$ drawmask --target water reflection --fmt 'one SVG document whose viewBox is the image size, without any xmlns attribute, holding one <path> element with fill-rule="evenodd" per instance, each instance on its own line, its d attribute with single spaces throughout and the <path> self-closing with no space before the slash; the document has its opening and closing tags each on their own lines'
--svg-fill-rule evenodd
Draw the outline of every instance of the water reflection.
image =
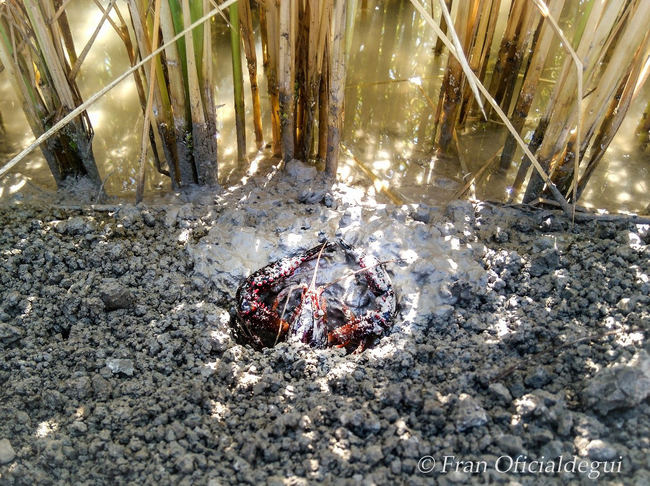
<svg viewBox="0 0 650 486">
<path fill-rule="evenodd" d="M 438 154 L 433 149 L 434 117 L 440 85 L 446 68 L 446 55 L 433 56 L 436 40 L 432 30 L 415 11 L 409 1 L 388 0 L 360 2 L 350 47 L 346 91 L 344 141 L 339 176 L 348 183 L 389 188 L 403 202 L 445 203 L 497 152 L 505 137 L 503 126 L 496 124 L 469 124 L 458 136 L 458 153 Z M 108 194 L 133 196 L 142 121 L 141 108 L 133 80 L 129 78 L 94 105 L 88 112 L 95 131 L 93 148 Z M 643 211 L 650 201 L 648 197 L 650 160 L 648 154 L 638 151 L 634 131 L 650 93 L 647 87 L 636 101 L 585 192 L 580 204 L 617 210 Z M 225 185 L 237 182 L 246 170 L 236 162 L 236 144 L 228 26 L 219 17 L 213 20 L 215 91 L 217 111 L 220 182 Z M 124 45 L 109 24 L 105 23 L 79 74 L 78 82 L 83 98 L 87 98 L 129 67 Z M 5 134 L 0 133 L 0 161 L 5 162 L 33 139 L 5 73 L 0 73 L 0 111 L 4 116 Z M 40 153 L 35 151 L 11 175 L 0 182 L 0 197 L 26 185 L 54 189 L 54 182 Z M 102 14 L 92 2 L 72 2 L 67 12 L 78 51 L 85 46 Z M 493 169 L 468 194 L 481 199 L 504 200 L 516 170 L 514 166 L 505 174 Z M 149 155 L 146 188 L 149 194 L 169 189 L 169 179 L 157 173 Z M 244 75 L 247 113 L 249 159 L 256 159 L 248 78 Z M 271 139 L 266 80 L 260 79 L 265 140 Z M 559 57 L 545 70 L 540 88 L 548 97 L 560 61 Z M 544 110 L 544 96 L 539 96 L 530 113 L 539 115 Z M 259 74 L 263 74 L 261 48 L 258 42 Z M 523 132 L 533 130 L 535 125 L 530 120 Z"/>
</svg>

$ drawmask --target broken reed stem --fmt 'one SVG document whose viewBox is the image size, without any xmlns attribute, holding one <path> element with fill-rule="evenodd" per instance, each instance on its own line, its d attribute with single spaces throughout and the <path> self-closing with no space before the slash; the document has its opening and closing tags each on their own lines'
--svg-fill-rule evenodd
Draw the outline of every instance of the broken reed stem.
<svg viewBox="0 0 650 486">
<path fill-rule="evenodd" d="M 152 59 L 149 68 L 149 87 L 147 97 L 147 102 L 144 115 L 143 129 L 141 139 L 140 153 L 139 157 L 136 190 L 136 204 L 142 201 L 144 191 L 145 171 L 145 161 L 147 142 L 147 135 L 149 131 L 149 118 L 152 107 L 155 84 L 155 79 L 154 75 L 155 65 L 154 59 Z M 153 49 L 155 50 L 158 46 L 159 30 L 160 8 L 161 0 L 156 0 L 154 10 Z"/>
<path fill-rule="evenodd" d="M 463 198 L 469 189 L 473 187 L 479 181 L 489 172 L 489 170 L 498 158 L 498 150 L 496 154 L 488 158 L 484 164 L 479 168 L 480 169 L 471 175 L 465 185 L 453 194 L 453 196 L 446 202 L 449 202 Z"/>
<path fill-rule="evenodd" d="M 385 194 L 394 205 L 400 206 L 404 203 L 403 199 L 393 192 L 385 181 L 374 173 L 371 168 L 368 167 L 353 154 L 350 149 L 346 147 L 344 143 L 341 143 L 340 146 L 365 174 L 369 177 L 376 189 Z"/>
<path fill-rule="evenodd" d="M 255 43 L 252 20 L 252 14 L 249 1 L 242 0 L 238 2 L 239 15 L 244 48 L 249 75 L 253 110 L 253 119 L 256 142 L 256 146 L 258 150 L 262 149 L 264 145 L 261 114 L 261 108 L 257 75 L 257 59 L 255 49 Z"/>
<path fill-rule="evenodd" d="M 239 161 L 244 161 L 246 157 L 245 113 L 243 83 L 243 76 L 241 60 L 240 37 L 239 12 L 237 5 L 232 5 L 229 9 L 231 27 L 230 29 L 231 49 L 233 76 L 236 134 L 237 142 L 237 157 Z"/>
</svg>

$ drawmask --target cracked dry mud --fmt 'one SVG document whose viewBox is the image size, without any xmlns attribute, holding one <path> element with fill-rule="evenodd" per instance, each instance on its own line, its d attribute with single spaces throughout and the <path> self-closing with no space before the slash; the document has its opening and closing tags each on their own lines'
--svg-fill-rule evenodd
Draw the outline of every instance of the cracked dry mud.
<svg viewBox="0 0 650 486">
<path fill-rule="evenodd" d="M 24 201 L 7 202 L 0 210 L 3 229 L 0 242 L 0 483 L 5 484 L 421 484 L 470 483 L 579 484 L 590 481 L 583 471 L 541 474 L 496 471 L 493 465 L 500 456 L 620 462 L 620 471 L 601 475 L 599 480 L 649 485 L 650 359 L 646 337 L 649 319 L 649 228 L 627 222 L 570 224 L 559 212 L 459 202 L 440 208 L 381 205 L 350 187 L 319 184 L 297 191 L 285 176 L 270 182 L 260 178 L 204 204 L 198 201 L 156 206 L 121 206 L 112 211 L 36 206 Z M 347 356 L 338 349 L 317 350 L 286 343 L 258 352 L 233 342 L 228 325 L 236 287 L 246 275 L 272 260 L 313 246 L 323 237 L 343 237 L 383 259 L 402 258 L 407 264 L 389 266 L 401 306 L 392 332 L 363 354 Z M 441 462 L 444 456 L 491 464 L 484 473 L 458 470 L 419 472 L 418 460 L 429 455 Z"/>
</svg>

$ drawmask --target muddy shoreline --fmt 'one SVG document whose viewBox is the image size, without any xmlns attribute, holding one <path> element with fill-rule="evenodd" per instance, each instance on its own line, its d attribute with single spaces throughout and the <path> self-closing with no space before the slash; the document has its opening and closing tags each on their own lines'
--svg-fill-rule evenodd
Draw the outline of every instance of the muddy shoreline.
<svg viewBox="0 0 650 486">
<path fill-rule="evenodd" d="M 21 200 L 3 202 L 0 277 L 0 478 L 1 484 L 312 484 L 440 484 L 459 483 L 581 484 L 591 480 L 587 470 L 536 472 L 529 462 L 558 460 L 614 465 L 608 473 L 599 465 L 599 480 L 641 485 L 650 482 L 650 403 L 650 351 L 646 338 L 650 316 L 650 232 L 648 226 L 624 222 L 571 224 L 560 212 L 457 201 L 445 208 L 380 204 L 361 190 L 320 180 L 306 167 L 298 165 L 272 179 L 252 177 L 247 184 L 216 195 L 205 194 L 167 205 L 122 205 L 110 212 L 37 205 Z M 229 327 L 236 287 L 246 275 L 270 261 L 314 246 L 324 238 L 340 238 L 365 248 L 380 260 L 400 259 L 407 263 L 389 266 L 400 309 L 391 333 L 359 356 L 284 343 L 260 353 L 234 342 Z M 502 457 L 527 457 L 529 468 L 522 472 L 505 470 Z M 487 470 L 475 471 L 466 466 L 485 461 Z M 438 461 L 432 472 L 427 470 L 427 455 Z"/>
</svg>

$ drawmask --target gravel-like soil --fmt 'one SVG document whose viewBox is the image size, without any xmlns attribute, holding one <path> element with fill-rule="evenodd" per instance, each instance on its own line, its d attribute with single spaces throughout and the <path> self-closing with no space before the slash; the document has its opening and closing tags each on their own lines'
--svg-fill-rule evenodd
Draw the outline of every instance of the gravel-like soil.
<svg viewBox="0 0 650 486">
<path fill-rule="evenodd" d="M 204 194 L 177 204 L 90 209 L 35 205 L 17 199 L 0 207 L 0 484 L 387 484 L 508 483 L 537 484 L 590 482 L 590 478 L 627 484 L 650 484 L 650 347 L 646 339 L 650 315 L 650 230 L 629 222 L 572 224 L 558 212 L 455 201 L 446 208 L 381 205 L 358 189 L 307 182 L 314 175 L 304 165 L 292 164 L 287 175 L 252 180 L 215 198 Z M 292 343 L 258 352 L 233 340 L 229 325 L 236 288 L 247 275 L 271 261 L 338 237 L 363 248 L 388 263 L 400 308 L 391 333 L 362 354 L 348 355 L 341 349 L 316 350 Z"/>
</svg>

